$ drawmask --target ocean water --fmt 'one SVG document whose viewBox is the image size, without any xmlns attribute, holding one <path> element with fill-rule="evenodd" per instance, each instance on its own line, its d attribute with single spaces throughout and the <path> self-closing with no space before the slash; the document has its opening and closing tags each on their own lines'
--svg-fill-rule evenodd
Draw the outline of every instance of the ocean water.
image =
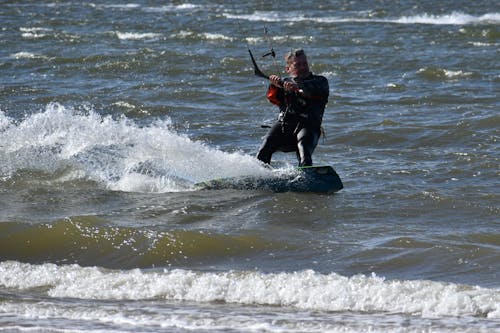
<svg viewBox="0 0 500 333">
<path fill-rule="evenodd" d="M 61 1 L 0 1 L 0 332 L 500 332 L 500 3 L 496 1 L 317 1 L 309 5 L 284 1 L 230 2 L 219 1 L 163 2 L 153 0 L 85 2 Z M 198 190 L 195 183 L 216 178 L 246 176 L 267 177 L 292 171 L 296 163 L 294 154 L 276 153 L 272 160 L 276 172 L 263 167 L 254 157 L 268 126 L 276 117 L 276 109 L 263 97 L 268 83 L 254 75 L 247 48 L 252 49 L 263 72 L 283 74 L 283 54 L 296 46 L 306 49 L 313 72 L 329 78 L 331 92 L 323 124 L 326 134 L 314 153 L 314 163 L 334 166 L 346 188 L 333 195 L 306 193 L 273 193 L 263 190 Z M 278 57 L 261 57 L 272 48 Z"/>
</svg>

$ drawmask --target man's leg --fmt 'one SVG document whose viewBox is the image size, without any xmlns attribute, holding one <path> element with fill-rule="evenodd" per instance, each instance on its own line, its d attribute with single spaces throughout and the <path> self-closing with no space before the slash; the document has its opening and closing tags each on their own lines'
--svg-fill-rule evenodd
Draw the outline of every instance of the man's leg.
<svg viewBox="0 0 500 333">
<path fill-rule="evenodd" d="M 276 122 L 269 131 L 264 140 L 261 146 L 257 155 L 257 159 L 267 164 L 270 164 L 272 155 L 275 151 L 276 152 L 282 143 L 283 139 L 282 140 L 283 134 L 282 127 L 281 123 Z"/>
<path fill-rule="evenodd" d="M 298 142 L 297 147 L 298 151 L 297 152 L 299 162 L 299 166 L 312 166 L 312 155 L 317 145 L 319 139 L 319 135 L 318 131 L 306 128 L 302 128 L 297 135 Z"/>
</svg>

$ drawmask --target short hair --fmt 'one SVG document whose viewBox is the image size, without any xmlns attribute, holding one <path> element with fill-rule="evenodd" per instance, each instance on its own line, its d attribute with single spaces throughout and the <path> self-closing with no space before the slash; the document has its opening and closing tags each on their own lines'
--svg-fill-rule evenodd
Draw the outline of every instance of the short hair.
<svg viewBox="0 0 500 333">
<path fill-rule="evenodd" d="M 290 51 L 286 54 L 285 58 L 288 64 L 293 59 L 297 57 L 303 56 L 307 56 L 306 55 L 303 49 L 295 49 Z"/>
</svg>

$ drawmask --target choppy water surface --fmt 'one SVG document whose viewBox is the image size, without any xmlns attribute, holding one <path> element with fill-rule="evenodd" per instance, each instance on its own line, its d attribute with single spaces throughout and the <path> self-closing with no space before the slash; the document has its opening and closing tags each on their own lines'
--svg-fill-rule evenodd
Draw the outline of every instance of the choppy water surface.
<svg viewBox="0 0 500 333">
<path fill-rule="evenodd" d="M 500 5 L 494 1 L 411 1 L 395 3 L 383 1 L 322 1 L 310 5 L 270 2 L 239 4 L 202 1 L 168 4 L 142 1 L 97 3 L 5 1 L 0 8 L 0 331 L 84 332 L 500 332 L 500 227 L 499 170 Z M 332 165 L 343 179 L 345 189 L 334 195 L 225 190 L 201 191 L 194 184 L 213 178 L 246 176 L 267 177 L 274 175 L 253 158 L 268 124 L 272 123 L 277 111 L 263 98 L 267 83 L 254 76 L 246 47 L 253 49 L 264 72 L 282 72 L 284 52 L 300 46 L 307 50 L 313 71 L 329 78 L 331 89 L 324 125 L 326 136 L 314 154 L 314 163 Z M 293 154 L 277 154 L 273 163 L 278 172 L 290 172 L 296 162 Z M 272 47 L 277 51 L 277 59 L 259 57 Z"/>
</svg>

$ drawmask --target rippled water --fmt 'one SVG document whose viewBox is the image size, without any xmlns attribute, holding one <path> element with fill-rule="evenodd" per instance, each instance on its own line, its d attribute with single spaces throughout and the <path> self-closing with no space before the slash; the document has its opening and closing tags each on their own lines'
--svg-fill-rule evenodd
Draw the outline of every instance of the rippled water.
<svg viewBox="0 0 500 333">
<path fill-rule="evenodd" d="M 498 65 L 500 5 L 493 1 L 411 1 L 395 3 L 383 1 L 323 1 L 308 5 L 277 2 L 238 4 L 203 1 L 179 4 L 109 2 L 99 3 L 6 1 L 0 8 L 0 331 L 87 332 L 500 332 L 499 108 L 500 69 Z M 194 184 L 219 177 L 267 177 L 291 171 L 296 163 L 294 154 L 275 154 L 273 171 L 263 168 L 253 157 L 277 110 L 264 98 L 267 82 L 254 76 L 247 48 L 251 48 L 265 73 L 282 73 L 284 52 L 297 46 L 306 48 L 313 71 L 330 79 L 330 99 L 323 124 L 327 134 L 313 155 L 315 164 L 332 165 L 342 178 L 345 188 L 333 195 L 227 190 L 199 190 Z M 279 54 L 276 60 L 260 57 L 272 47 Z"/>
</svg>

